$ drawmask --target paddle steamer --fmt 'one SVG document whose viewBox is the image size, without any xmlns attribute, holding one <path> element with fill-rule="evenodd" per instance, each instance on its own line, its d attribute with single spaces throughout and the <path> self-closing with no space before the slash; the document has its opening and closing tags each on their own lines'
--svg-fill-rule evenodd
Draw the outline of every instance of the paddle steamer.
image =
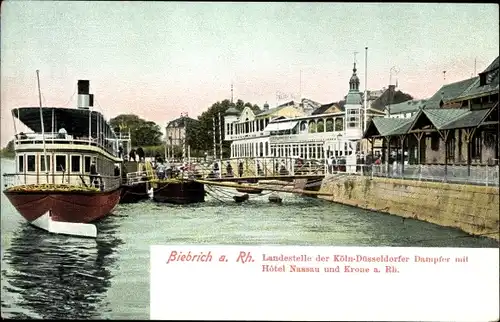
<svg viewBox="0 0 500 322">
<path fill-rule="evenodd" d="M 4 174 L 5 188 L 3 192 L 20 214 L 30 223 L 50 232 L 91 237 L 97 237 L 97 228 L 90 223 L 110 214 L 118 203 L 120 198 L 121 170 L 122 157 L 119 152 L 120 143 L 129 143 L 128 139 L 121 141 L 103 115 L 93 108 L 94 97 L 89 92 L 90 84 L 88 80 L 78 80 L 78 108 L 58 107 L 42 107 L 41 98 L 39 107 L 19 107 L 12 110 L 14 125 L 16 133 L 14 141 L 16 169 L 14 173 Z M 22 123 L 30 132 L 20 132 L 17 123 Z"/>
</svg>

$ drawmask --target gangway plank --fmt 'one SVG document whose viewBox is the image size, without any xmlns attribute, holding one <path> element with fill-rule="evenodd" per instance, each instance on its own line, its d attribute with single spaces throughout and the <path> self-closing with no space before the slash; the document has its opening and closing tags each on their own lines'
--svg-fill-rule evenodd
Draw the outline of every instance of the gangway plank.
<svg viewBox="0 0 500 322">
<path fill-rule="evenodd" d="M 238 184 L 230 182 L 221 182 L 210 180 L 201 180 L 197 179 L 193 181 L 195 181 L 203 184 L 210 185 L 225 187 L 234 188 L 256 188 L 264 190 L 279 192 L 293 193 L 298 194 L 308 195 L 325 196 L 332 196 L 332 193 L 323 192 L 298 189 L 289 189 L 278 187 L 270 187 L 262 185 L 248 184 Z"/>
</svg>

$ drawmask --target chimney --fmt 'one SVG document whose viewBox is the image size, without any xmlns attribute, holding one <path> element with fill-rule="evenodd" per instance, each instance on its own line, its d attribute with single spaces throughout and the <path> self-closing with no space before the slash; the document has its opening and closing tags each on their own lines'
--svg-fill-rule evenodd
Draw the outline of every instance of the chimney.
<svg viewBox="0 0 500 322">
<path fill-rule="evenodd" d="M 77 107 L 80 109 L 89 109 L 89 99 L 90 101 L 89 92 L 89 81 L 87 80 L 78 80 L 78 103 Z"/>
</svg>

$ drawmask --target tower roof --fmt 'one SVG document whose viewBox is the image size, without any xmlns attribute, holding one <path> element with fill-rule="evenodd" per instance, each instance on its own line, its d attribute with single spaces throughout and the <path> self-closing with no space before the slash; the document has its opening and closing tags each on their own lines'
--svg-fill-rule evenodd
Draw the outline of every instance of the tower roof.
<svg viewBox="0 0 500 322">
<path fill-rule="evenodd" d="M 350 88 L 349 92 L 358 92 L 359 90 L 359 84 L 360 82 L 358 77 L 356 73 L 357 71 L 356 67 L 356 63 L 354 61 L 353 73 L 351 77 L 349 82 Z"/>
</svg>

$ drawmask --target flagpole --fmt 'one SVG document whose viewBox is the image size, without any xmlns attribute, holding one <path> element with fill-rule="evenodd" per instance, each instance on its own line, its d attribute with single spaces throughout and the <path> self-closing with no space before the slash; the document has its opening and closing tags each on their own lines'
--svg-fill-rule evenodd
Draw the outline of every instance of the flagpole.
<svg viewBox="0 0 500 322">
<path fill-rule="evenodd" d="M 364 121 L 363 132 L 366 131 L 367 123 L 367 63 L 368 51 L 368 47 L 365 47 L 365 72 L 364 99 Z"/>
<path fill-rule="evenodd" d="M 215 163 L 217 158 L 216 153 L 216 127 L 215 125 L 216 119 L 215 115 L 213 118 L 213 151 L 214 161 Z"/>
<path fill-rule="evenodd" d="M 44 127 L 43 114 L 43 110 L 41 92 L 40 83 L 39 70 L 36 70 L 38 86 L 39 97 L 40 113 L 40 117 L 42 136 L 43 147 L 44 159 L 44 167 L 47 177 L 47 184 L 48 182 L 48 176 L 49 172 L 47 166 L 47 155 L 46 151 L 45 134 Z"/>
<path fill-rule="evenodd" d="M 219 139 L 220 149 L 219 153 L 220 157 L 220 162 L 222 162 L 223 156 L 223 150 L 222 152 L 223 144 L 223 136 L 222 132 L 224 128 L 223 127 L 223 122 L 222 115 L 219 111 L 218 115 L 219 117 Z M 222 163 L 221 164 L 222 166 Z"/>
</svg>

